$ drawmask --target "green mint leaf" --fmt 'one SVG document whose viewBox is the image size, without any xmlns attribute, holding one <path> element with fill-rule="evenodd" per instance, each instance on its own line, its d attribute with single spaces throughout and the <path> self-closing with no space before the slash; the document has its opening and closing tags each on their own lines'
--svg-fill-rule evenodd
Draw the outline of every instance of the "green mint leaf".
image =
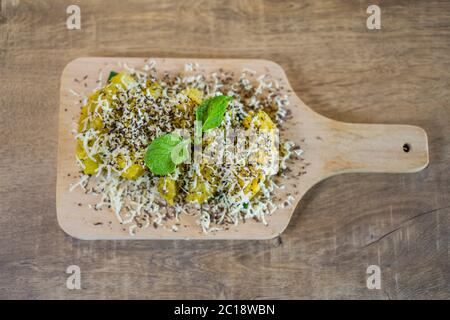
<svg viewBox="0 0 450 320">
<path fill-rule="evenodd" d="M 113 77 L 117 75 L 118 73 L 114 71 L 111 71 L 108 78 L 107 82 L 109 83 Z"/>
<path fill-rule="evenodd" d="M 176 164 L 173 160 L 172 153 L 176 146 L 182 142 L 183 140 L 181 136 L 175 133 L 170 133 L 161 136 L 153 140 L 147 149 L 144 158 L 145 163 L 152 173 L 159 175 L 165 175 L 174 172 L 176 168 Z M 180 161 L 179 157 L 174 159 L 178 162 Z"/>
<path fill-rule="evenodd" d="M 175 165 L 182 163 L 188 159 L 190 155 L 190 141 L 189 139 L 185 139 L 179 143 L 172 149 L 171 154 L 171 158 Z"/>
<path fill-rule="evenodd" d="M 207 110 L 209 105 L 210 99 L 206 99 L 208 100 L 205 100 L 197 107 L 196 112 L 196 120 L 200 122 L 203 126 L 203 124 L 207 117 Z"/>
<path fill-rule="evenodd" d="M 216 96 L 203 101 L 201 105 L 197 108 L 196 113 L 196 120 L 203 122 L 202 131 L 204 132 L 210 129 L 218 127 L 221 123 L 224 117 L 228 104 L 233 98 L 229 96 L 222 95 L 220 96 Z"/>
</svg>

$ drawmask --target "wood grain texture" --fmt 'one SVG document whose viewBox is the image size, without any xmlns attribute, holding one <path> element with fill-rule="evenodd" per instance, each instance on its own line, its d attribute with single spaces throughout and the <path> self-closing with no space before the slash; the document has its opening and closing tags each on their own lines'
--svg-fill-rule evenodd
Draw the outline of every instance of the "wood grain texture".
<svg viewBox="0 0 450 320">
<path fill-rule="evenodd" d="M 449 280 L 450 152 L 450 54 L 450 1 L 378 1 L 382 11 L 382 31 L 368 31 L 365 26 L 367 2 L 363 1 L 163 1 L 79 1 L 82 13 L 82 29 L 70 31 L 65 28 L 65 10 L 71 1 L 3 0 L 0 18 L 0 155 L 0 298 L 192 298 L 353 298 L 386 299 L 450 298 Z M 147 56 L 221 58 L 262 58 L 276 61 L 283 67 L 293 88 L 306 104 L 325 116 L 347 122 L 386 123 L 407 123 L 425 128 L 429 139 L 430 166 L 418 174 L 352 174 L 335 176 L 313 187 L 298 206 L 288 227 L 281 237 L 265 241 L 132 241 L 78 241 L 64 234 L 57 224 L 55 203 L 57 132 L 59 97 L 59 77 L 68 61 L 81 56 Z M 78 264 L 82 272 L 82 291 L 69 291 L 65 285 L 67 265 Z M 372 264 L 381 265 L 382 290 L 366 289 L 366 267 Z"/>
<path fill-rule="evenodd" d="M 266 74 L 272 79 L 276 79 L 282 89 L 281 95 L 289 95 L 290 104 L 286 108 L 287 115 L 279 133 L 281 141 L 289 140 L 300 146 L 304 152 L 301 158 L 289 162 L 289 172 L 282 182 L 283 188 L 274 193 L 273 198 L 286 199 L 290 196 L 294 197 L 291 206 L 277 209 L 273 214 L 266 217 L 267 225 L 251 221 L 217 231 L 206 233 L 202 232 L 195 215 L 180 215 L 178 232 L 162 228 L 152 228 L 142 229 L 134 235 L 130 235 L 127 229 L 116 220 L 112 210 L 96 211 L 88 207 L 102 200 L 88 195 L 80 188 L 71 191 L 71 185 L 79 181 L 79 168 L 76 163 L 76 140 L 73 133 L 75 123 L 79 122 L 81 106 L 79 92 L 87 96 L 98 86 L 99 70 L 104 80 L 113 69 L 117 72 L 127 72 L 118 65 L 125 64 L 130 67 L 141 69 L 145 65 L 146 58 L 109 57 L 86 57 L 73 60 L 64 68 L 61 79 L 58 133 L 57 204 L 58 223 L 68 234 L 83 240 L 160 239 L 174 240 L 179 239 L 229 239 L 240 240 L 247 239 L 262 240 L 273 239 L 285 230 L 299 201 L 312 186 L 333 175 L 352 172 L 386 172 L 395 173 L 416 172 L 425 168 L 429 161 L 427 135 L 420 127 L 407 125 L 359 124 L 344 123 L 327 118 L 315 112 L 303 103 L 299 97 L 295 95 L 282 68 L 272 61 L 252 59 L 196 59 L 200 72 L 207 76 L 222 69 L 237 75 L 246 69 L 254 71 L 253 81 L 262 74 Z M 174 76 L 183 72 L 185 64 L 194 62 L 190 59 L 152 58 L 160 72 L 159 77 L 167 73 Z M 403 149 L 408 144 L 408 153 Z"/>
</svg>

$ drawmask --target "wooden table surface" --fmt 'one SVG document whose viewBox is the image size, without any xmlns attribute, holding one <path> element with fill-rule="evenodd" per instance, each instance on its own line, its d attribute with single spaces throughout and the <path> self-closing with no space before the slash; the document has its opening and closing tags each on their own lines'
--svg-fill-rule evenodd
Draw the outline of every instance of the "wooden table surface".
<svg viewBox="0 0 450 320">
<path fill-rule="evenodd" d="M 67 30 L 66 9 L 73 1 L 1 0 L 0 23 L 0 292 L 0 298 L 75 298 L 193 298 L 351 298 L 384 299 L 450 298 L 449 277 L 450 151 L 450 1 L 226 1 L 75 1 L 81 8 L 81 30 Z M 285 69 L 293 87 L 305 103 L 324 115 L 341 121 L 376 123 L 402 123 L 422 126 L 429 134 L 430 166 L 418 174 L 352 174 L 333 177 L 315 186 L 300 203 L 288 228 L 279 238 L 267 241 L 78 241 L 65 234 L 57 225 L 55 207 L 57 128 L 60 76 L 65 64 L 79 56 L 135 56 L 221 58 L 261 58 L 275 60 Z M 372 3 L 381 6 L 381 30 L 366 29 L 367 6 Z M 81 290 L 68 290 L 66 269 L 70 264 L 81 267 Z M 366 288 L 368 265 L 379 265 L 381 272 L 381 290 Z"/>
</svg>

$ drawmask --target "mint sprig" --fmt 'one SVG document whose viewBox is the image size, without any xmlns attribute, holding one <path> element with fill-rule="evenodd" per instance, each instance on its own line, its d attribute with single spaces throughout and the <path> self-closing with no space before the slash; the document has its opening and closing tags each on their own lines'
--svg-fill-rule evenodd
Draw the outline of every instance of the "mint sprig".
<svg viewBox="0 0 450 320">
<path fill-rule="evenodd" d="M 172 173 L 175 171 L 177 165 L 185 161 L 189 156 L 189 139 L 184 140 L 178 133 L 173 132 L 161 136 L 153 140 L 147 148 L 144 158 L 145 163 L 152 173 L 158 175 L 164 175 Z"/>
<path fill-rule="evenodd" d="M 161 136 L 153 140 L 147 148 L 144 158 L 145 163 L 152 173 L 156 175 L 166 175 L 174 172 L 177 165 L 186 161 L 190 156 L 190 139 L 183 139 L 177 132 L 173 132 Z M 196 109 L 196 120 L 202 122 L 201 132 L 218 127 L 221 123 L 224 117 L 228 104 L 232 99 L 232 97 L 223 95 L 213 97 L 206 100 Z"/>
<path fill-rule="evenodd" d="M 202 122 L 202 132 L 218 127 L 221 123 L 224 117 L 228 104 L 232 99 L 232 97 L 223 95 L 210 98 L 202 102 L 196 110 L 196 120 Z"/>
</svg>

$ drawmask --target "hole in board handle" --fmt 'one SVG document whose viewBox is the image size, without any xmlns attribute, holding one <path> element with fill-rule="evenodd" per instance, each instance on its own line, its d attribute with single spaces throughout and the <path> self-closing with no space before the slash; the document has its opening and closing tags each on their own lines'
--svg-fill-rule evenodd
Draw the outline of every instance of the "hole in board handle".
<svg viewBox="0 0 450 320">
<path fill-rule="evenodd" d="M 411 147 L 409 143 L 405 143 L 402 148 L 404 149 L 402 150 L 406 153 L 410 152 L 411 148 Z"/>
</svg>

